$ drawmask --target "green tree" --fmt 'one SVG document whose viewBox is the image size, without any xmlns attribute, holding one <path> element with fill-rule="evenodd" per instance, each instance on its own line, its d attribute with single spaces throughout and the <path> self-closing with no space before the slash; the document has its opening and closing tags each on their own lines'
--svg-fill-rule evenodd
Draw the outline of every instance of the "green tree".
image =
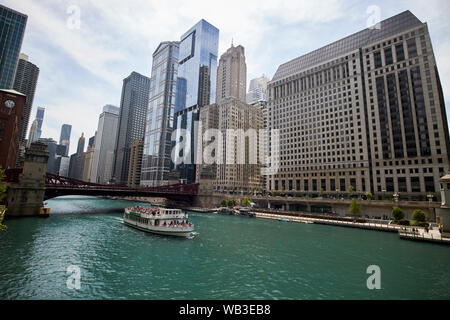
<svg viewBox="0 0 450 320">
<path fill-rule="evenodd" d="M 356 199 L 353 199 L 350 206 L 350 210 L 349 210 L 352 215 L 362 215 L 360 205 L 358 204 Z"/>
<path fill-rule="evenodd" d="M 413 220 L 414 220 L 418 222 L 426 222 L 426 216 L 424 212 L 420 209 L 415 209 L 412 216 Z"/>
<path fill-rule="evenodd" d="M 349 191 L 349 195 L 350 197 L 354 194 L 355 190 L 353 187 L 354 186 L 349 186 L 348 193 Z"/>
<path fill-rule="evenodd" d="M 395 207 L 392 211 L 392 216 L 393 216 L 395 221 L 399 221 L 404 219 L 405 215 L 403 210 L 401 208 Z"/>
<path fill-rule="evenodd" d="M 318 195 L 322 197 L 324 193 L 324 190 L 325 189 L 321 188 L 319 193 L 320 194 Z"/>
<path fill-rule="evenodd" d="M 375 198 L 375 196 L 370 192 L 366 192 L 366 197 L 369 199 L 374 200 Z"/>
<path fill-rule="evenodd" d="M 221 207 L 227 207 L 228 203 L 226 199 L 222 199 L 220 203 Z"/>
<path fill-rule="evenodd" d="M 244 197 L 242 201 L 242 205 L 247 207 L 250 206 L 251 202 L 250 201 L 247 197 Z"/>
<path fill-rule="evenodd" d="M 236 205 L 236 200 L 232 199 L 228 200 L 228 207 L 231 208 L 235 207 Z"/>
</svg>

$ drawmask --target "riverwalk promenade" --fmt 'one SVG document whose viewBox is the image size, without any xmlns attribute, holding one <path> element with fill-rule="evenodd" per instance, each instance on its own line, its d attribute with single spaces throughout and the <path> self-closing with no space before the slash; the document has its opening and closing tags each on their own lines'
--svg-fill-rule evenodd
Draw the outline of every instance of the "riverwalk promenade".
<svg viewBox="0 0 450 320">
<path fill-rule="evenodd" d="M 354 228 L 387 232 L 395 233 L 399 234 L 400 239 L 408 240 L 423 241 L 443 244 L 450 245 L 450 238 L 442 237 L 439 230 L 431 229 L 426 232 L 424 228 L 409 227 L 387 224 L 381 224 L 368 222 L 344 221 L 333 220 L 324 218 L 296 217 L 287 215 L 263 213 L 259 212 L 254 212 L 257 218 L 278 220 L 299 223 L 330 225 L 335 226 Z"/>
</svg>

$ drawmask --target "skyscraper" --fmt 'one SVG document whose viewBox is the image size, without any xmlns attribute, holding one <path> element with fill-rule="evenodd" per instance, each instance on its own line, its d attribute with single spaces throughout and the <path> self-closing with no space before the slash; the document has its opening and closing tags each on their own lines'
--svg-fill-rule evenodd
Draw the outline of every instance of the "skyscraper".
<svg viewBox="0 0 450 320">
<path fill-rule="evenodd" d="M 149 98 L 150 78 L 142 75 L 136 72 L 132 72 L 131 75 L 124 79 L 121 100 L 119 120 L 117 137 L 115 151 L 114 176 L 116 184 L 126 184 L 128 180 L 128 174 L 130 155 L 130 148 L 133 141 L 137 139 L 142 140 L 144 136 Z"/>
<path fill-rule="evenodd" d="M 67 156 L 69 152 L 70 144 L 70 139 L 72 126 L 68 124 L 63 124 L 61 128 L 61 130 L 59 144 L 62 145 L 66 146 L 66 151 L 65 156 Z"/>
<path fill-rule="evenodd" d="M 196 134 L 194 122 L 199 120 L 199 108 L 203 105 L 210 104 L 214 102 L 216 98 L 216 83 L 219 30 L 215 27 L 202 19 L 185 33 L 181 38 L 178 61 L 179 61 L 176 92 L 175 115 L 173 129 L 184 129 L 191 134 L 191 151 L 183 150 L 176 150 L 175 152 L 182 155 L 186 160 L 181 164 L 173 167 L 180 173 L 180 178 L 184 180 L 188 183 L 194 183 L 196 174 L 194 161 L 195 139 Z M 182 140 L 180 133 L 178 131 L 177 142 Z"/>
<path fill-rule="evenodd" d="M 244 47 L 240 45 L 236 47 L 232 46 L 220 57 L 217 78 L 216 103 L 220 103 L 230 96 L 244 102 L 246 101 L 246 88 L 247 70 L 245 60 L 245 51 Z"/>
<path fill-rule="evenodd" d="M 116 142 L 118 122 L 120 109 L 117 107 L 110 105 L 103 106 L 103 111 L 100 115 L 98 125 L 92 169 L 91 176 L 91 182 L 105 184 L 111 181 L 114 158 L 114 150 Z"/>
<path fill-rule="evenodd" d="M 27 16 L 21 13 L 6 7 L 0 4 L 0 89 L 9 89 L 13 87 L 18 60 L 22 44 L 27 21 Z"/>
<path fill-rule="evenodd" d="M 269 77 L 268 79 L 264 74 L 262 76 L 251 80 L 250 83 L 249 87 L 249 91 L 247 94 L 247 103 L 251 104 L 258 101 L 267 101 L 267 86 L 269 81 Z"/>
<path fill-rule="evenodd" d="M 17 91 L 23 93 L 26 97 L 26 101 L 23 119 L 20 126 L 19 133 L 20 143 L 23 143 L 25 139 L 28 126 L 34 98 L 35 92 L 36 87 L 39 74 L 39 68 L 35 65 L 28 61 L 28 55 L 20 54 L 16 73 L 13 88 Z"/>
<path fill-rule="evenodd" d="M 51 138 L 40 138 L 38 141 L 43 143 L 47 145 L 48 153 L 49 151 L 49 156 L 46 169 L 48 173 L 56 174 L 57 173 L 55 169 L 57 148 L 57 142 Z"/>
<path fill-rule="evenodd" d="M 127 185 L 130 187 L 137 187 L 140 185 L 141 175 L 142 158 L 143 154 L 144 142 L 141 140 L 136 140 L 131 144 L 130 151 L 130 161 L 128 177 Z"/>
<path fill-rule="evenodd" d="M 442 90 L 427 25 L 408 11 L 380 22 L 380 29 L 366 29 L 281 65 L 269 83 L 268 120 L 269 129 L 280 129 L 280 160 L 278 173 L 268 177 L 268 189 L 275 191 L 318 193 L 322 190 L 332 194 L 348 192 L 350 185 L 359 195 L 368 192 L 377 195 L 400 193 L 400 197 L 423 199 L 429 194 L 439 198 L 439 178 L 449 170 L 449 134 Z M 269 149 L 273 143 L 269 139 Z"/>
<path fill-rule="evenodd" d="M 30 144 L 38 140 L 37 133 L 38 123 L 37 119 L 35 119 L 32 124 L 32 125 L 30 129 L 29 135 L 27 143 L 27 148 L 28 148 L 32 145 Z"/>
<path fill-rule="evenodd" d="M 82 133 L 78 141 L 77 152 L 78 155 L 82 154 L 84 152 L 85 140 L 84 133 Z"/>
<path fill-rule="evenodd" d="M 37 122 L 38 120 L 37 131 L 37 136 L 38 140 L 41 136 L 42 132 L 42 126 L 44 117 L 45 109 L 46 108 L 38 107 L 37 109 L 36 118 Z"/>
<path fill-rule="evenodd" d="M 158 47 L 153 54 L 152 77 L 150 88 L 150 94 L 146 126 L 142 168 L 141 184 L 148 186 L 168 185 L 168 175 L 170 170 L 171 152 L 171 137 L 174 118 L 175 96 L 178 62 L 179 42 L 162 42 Z"/>
</svg>

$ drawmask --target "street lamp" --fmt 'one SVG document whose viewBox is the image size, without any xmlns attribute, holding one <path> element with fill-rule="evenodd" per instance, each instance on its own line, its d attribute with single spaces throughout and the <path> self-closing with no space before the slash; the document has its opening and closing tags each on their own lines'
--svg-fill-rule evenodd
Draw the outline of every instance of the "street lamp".
<svg viewBox="0 0 450 320">
<path fill-rule="evenodd" d="M 383 199 L 381 200 L 385 200 L 385 197 L 386 189 L 382 189 L 383 197 Z"/>
<path fill-rule="evenodd" d="M 431 193 L 427 195 L 427 197 L 430 204 L 433 200 L 433 196 Z"/>
</svg>

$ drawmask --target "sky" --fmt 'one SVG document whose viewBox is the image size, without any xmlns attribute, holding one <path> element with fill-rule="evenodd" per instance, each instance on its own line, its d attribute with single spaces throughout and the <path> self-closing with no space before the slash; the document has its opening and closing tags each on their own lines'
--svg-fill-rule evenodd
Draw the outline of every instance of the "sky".
<svg viewBox="0 0 450 320">
<path fill-rule="evenodd" d="M 88 138 L 94 135 L 103 106 L 109 104 L 119 106 L 123 81 L 133 70 L 147 76 L 151 76 L 152 54 L 161 41 L 180 40 L 181 35 L 202 18 L 219 28 L 219 57 L 231 44 L 244 46 L 247 66 L 247 87 L 250 80 L 264 74 L 272 79 L 279 65 L 372 25 L 377 14 L 384 20 L 408 9 L 423 22 L 427 22 L 444 92 L 447 110 L 450 106 L 450 0 L 398 0 L 394 1 L 328 0 L 228 0 L 224 1 L 176 0 L 91 0 L 0 0 L 1 4 L 28 15 L 28 20 L 21 52 L 29 55 L 29 61 L 40 67 L 40 71 L 29 128 L 39 106 L 46 108 L 41 136 L 59 141 L 61 126 L 66 123 L 72 125 L 70 154 L 75 152 L 78 139 L 83 131 Z"/>
</svg>

